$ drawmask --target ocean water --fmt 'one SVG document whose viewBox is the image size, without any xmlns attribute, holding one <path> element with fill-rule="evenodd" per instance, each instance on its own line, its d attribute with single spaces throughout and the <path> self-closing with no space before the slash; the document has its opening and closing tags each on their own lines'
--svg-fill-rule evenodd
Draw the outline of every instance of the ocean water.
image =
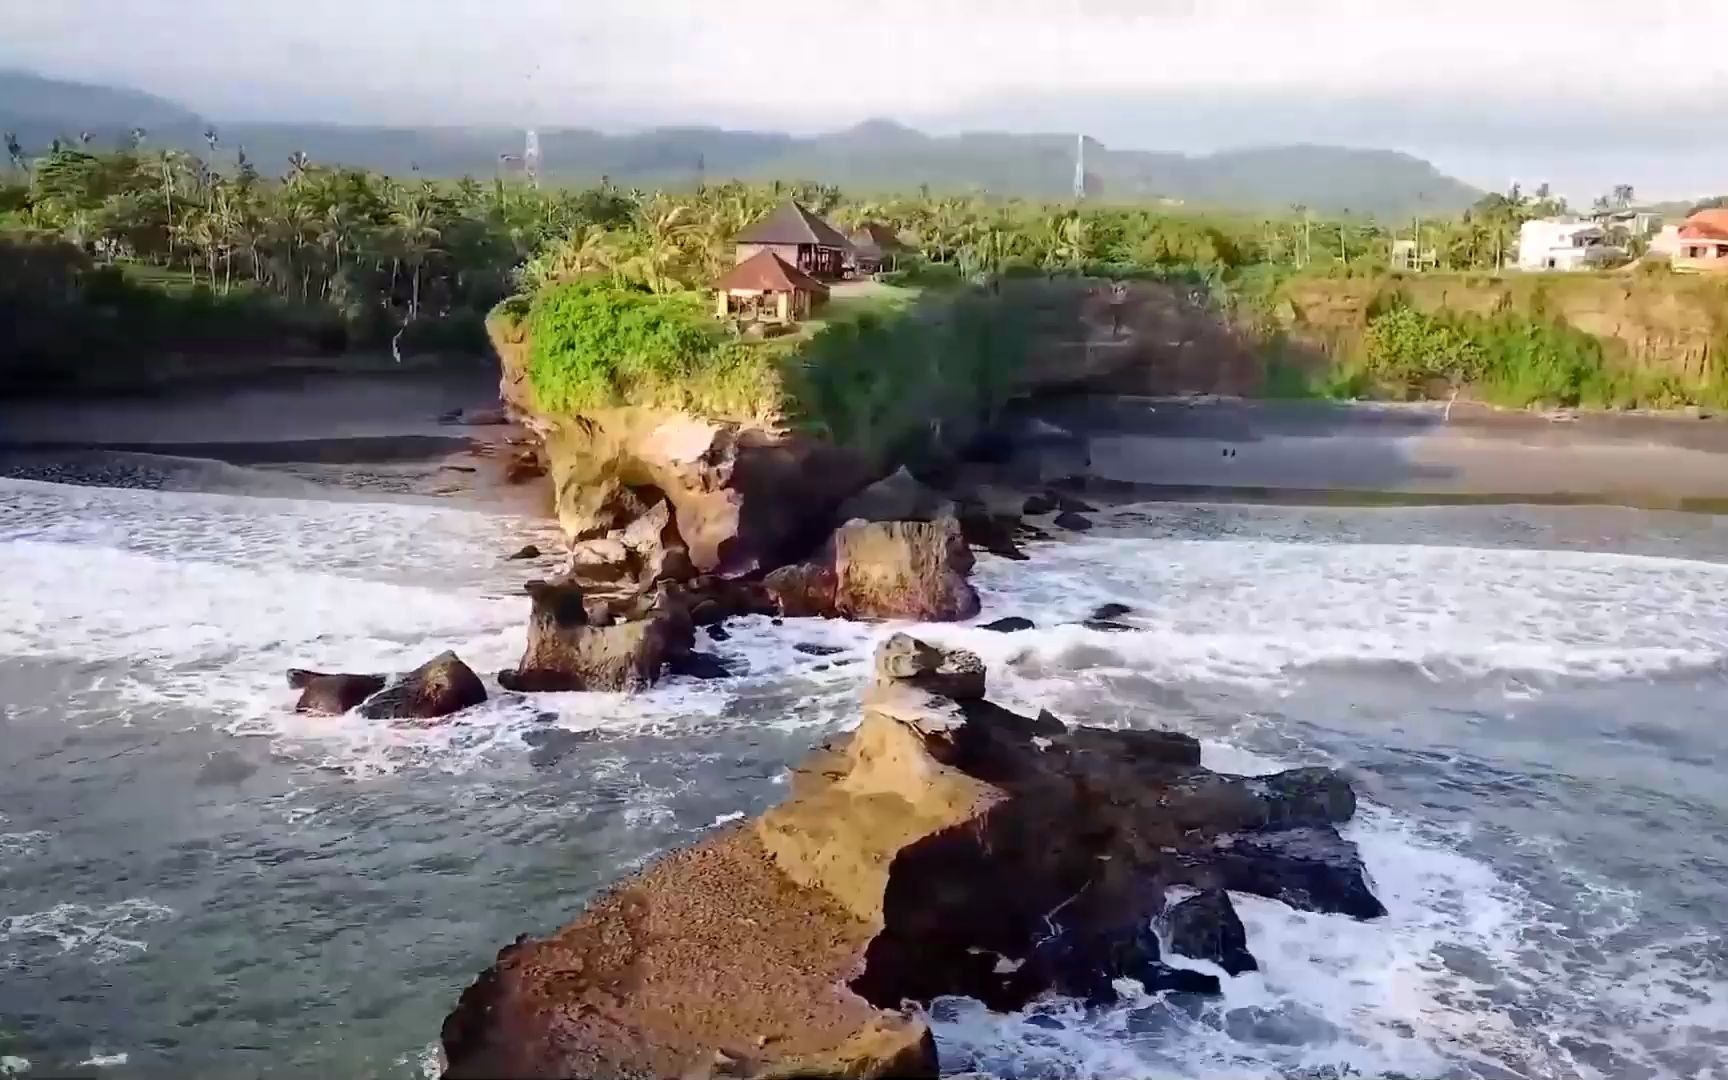
<svg viewBox="0 0 1728 1080">
<path fill-rule="evenodd" d="M 505 695 L 438 728 L 292 715 L 286 667 L 402 670 L 451 647 L 484 673 L 509 665 L 522 647 L 529 566 L 502 559 L 540 524 L 372 493 L 356 499 L 269 474 L 133 462 L 102 487 L 0 479 L 0 1073 L 165 1077 L 413 1077 L 435 1073 L 437 1026 L 466 983 L 515 935 L 552 930 L 625 869 L 783 796 L 785 769 L 822 736 L 851 724 L 871 645 L 899 627 L 740 619 L 714 648 L 744 669 L 729 683 L 674 682 L 645 695 Z M 1149 1080 L 1166 1077 L 1728 1079 L 1728 722 L 1728 523 L 1708 517 L 1583 508 L 1329 509 L 1158 504 L 1102 513 L 1095 533 L 1036 546 L 1030 564 L 980 558 L 985 620 L 1023 614 L 1040 628 L 1009 636 L 960 625 L 918 631 L 984 653 L 998 699 L 1093 724 L 1172 727 L 1202 738 L 1209 765 L 1250 773 L 1319 762 L 1351 770 L 1365 804 L 1353 834 L 1391 915 L 1367 924 L 1237 898 L 1262 972 L 1232 979 L 1216 1002 L 1130 996 L 1107 1010 L 1052 999 L 1010 1017 L 943 1000 L 931 1012 L 952 1075 L 1061 1080 Z M 1103 601 L 1131 604 L 1130 632 L 1105 635 L 1074 624 Z M 800 642 L 840 647 L 833 657 L 797 652 Z"/>
</svg>

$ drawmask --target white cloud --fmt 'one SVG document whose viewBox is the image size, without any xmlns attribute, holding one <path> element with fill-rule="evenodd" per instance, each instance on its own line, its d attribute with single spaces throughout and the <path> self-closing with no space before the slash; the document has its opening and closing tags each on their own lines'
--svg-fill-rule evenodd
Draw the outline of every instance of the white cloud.
<svg viewBox="0 0 1728 1080">
<path fill-rule="evenodd" d="M 1190 0 L 880 0 L 799 7 L 717 4 L 707 0 L 305 0 L 279 5 L 198 0 L 8 0 L 0 17 L 0 49 L 14 61 L 89 76 L 116 71 L 209 108 L 224 101 L 226 81 L 282 97 L 350 101 L 359 113 L 408 119 L 495 120 L 533 112 L 550 121 L 626 105 L 655 113 L 690 112 L 712 118 L 728 110 L 819 125 L 882 113 L 911 117 L 986 102 L 1001 94 L 1275 89 L 1286 93 L 1493 90 L 1509 95 L 1652 99 L 1723 91 L 1728 82 L 1726 54 L 1696 44 L 1728 37 L 1728 5 L 1708 0 L 1647 0 L 1633 9 L 1609 0 Z"/>
</svg>

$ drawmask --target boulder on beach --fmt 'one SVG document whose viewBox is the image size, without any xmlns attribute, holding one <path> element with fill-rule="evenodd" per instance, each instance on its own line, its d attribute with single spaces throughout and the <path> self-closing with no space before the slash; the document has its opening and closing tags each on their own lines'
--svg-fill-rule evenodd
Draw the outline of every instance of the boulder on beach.
<svg viewBox="0 0 1728 1080">
<path fill-rule="evenodd" d="M 1087 531 L 1093 528 L 1093 522 L 1079 512 L 1071 511 L 1063 511 L 1055 516 L 1052 520 L 1055 526 L 1070 531 Z"/>
<path fill-rule="evenodd" d="M 295 712 L 325 715 L 338 715 L 348 712 L 385 687 L 387 680 L 382 675 L 360 674 L 323 673 L 293 668 L 287 675 L 288 686 L 303 692 L 295 705 Z"/>
<path fill-rule="evenodd" d="M 1032 620 L 1017 616 L 1009 616 L 980 625 L 980 629 L 1006 634 L 1035 629 L 1036 625 Z"/>
<path fill-rule="evenodd" d="M 1343 778 L 1320 769 L 1248 779 L 1202 768 L 1198 742 L 1175 732 L 1073 728 L 1048 713 L 1026 718 L 985 700 L 983 666 L 976 656 L 897 634 L 881 647 L 859 727 L 819 749 L 794 772 L 787 799 L 753 821 L 713 833 L 691 848 L 661 857 L 593 902 L 579 918 L 546 939 L 519 938 L 462 996 L 441 1033 L 451 1080 L 481 1076 L 614 1078 L 708 1076 L 839 1078 L 935 1077 L 939 1062 L 926 1025 L 907 1005 L 957 994 L 1012 1011 L 1049 992 L 1107 1003 L 1119 978 L 1178 993 L 1217 993 L 1218 979 L 1164 964 L 1154 924 L 1173 925 L 1164 898 L 1173 886 L 1258 893 L 1309 910 L 1379 915 L 1355 849 L 1333 827 L 1352 808 Z M 1217 954 L 1239 969 L 1253 959 L 1214 900 L 1174 916 L 1182 947 Z"/>
<path fill-rule="evenodd" d="M 764 588 L 781 615 L 955 622 L 976 616 L 981 600 L 967 579 L 975 563 L 956 520 L 950 517 L 931 522 L 853 522 L 837 530 L 823 550 L 813 560 L 776 570 L 764 579 Z"/>
<path fill-rule="evenodd" d="M 401 720 L 430 720 L 444 717 L 487 700 L 487 693 L 481 680 L 455 653 L 447 651 L 410 672 L 365 702 L 360 708 L 361 714 L 370 719 Z"/>
<path fill-rule="evenodd" d="M 532 600 L 527 647 L 517 669 L 499 673 L 499 681 L 506 689 L 529 692 L 588 691 L 630 691 L 644 689 L 658 681 L 669 664 L 685 656 L 693 649 L 693 626 L 680 594 L 670 585 L 625 601 L 626 609 L 601 602 L 612 621 L 597 622 L 581 586 L 568 582 L 557 584 L 535 581 L 524 587 Z"/>
</svg>

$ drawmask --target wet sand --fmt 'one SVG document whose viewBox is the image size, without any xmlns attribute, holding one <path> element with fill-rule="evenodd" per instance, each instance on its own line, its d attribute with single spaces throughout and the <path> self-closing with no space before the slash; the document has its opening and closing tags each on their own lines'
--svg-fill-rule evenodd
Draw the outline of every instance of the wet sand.
<svg viewBox="0 0 1728 1080">
<path fill-rule="evenodd" d="M 537 518 L 551 513 L 545 483 L 503 484 L 504 467 L 524 433 L 508 424 L 452 421 L 453 414 L 490 421 L 499 413 L 496 370 L 479 366 L 458 370 L 413 370 L 385 373 L 280 373 L 248 382 L 176 387 L 172 393 L 0 402 L 0 475 L 81 483 L 116 483 L 122 486 L 248 487 L 244 478 L 204 473 L 190 467 L 201 461 L 241 467 L 254 476 L 286 478 L 299 484 L 259 484 L 254 493 L 324 492 L 424 499 L 449 499 Z"/>
<path fill-rule="evenodd" d="M 1403 405 L 1078 398 L 1039 407 L 1037 417 L 1088 439 L 1091 481 L 1173 494 L 1402 495 L 1409 501 L 1470 501 L 1597 502 L 1728 511 L 1728 422 L 1676 415 L 1624 414 L 1555 415 L 1499 412 L 1477 406 Z"/>
</svg>

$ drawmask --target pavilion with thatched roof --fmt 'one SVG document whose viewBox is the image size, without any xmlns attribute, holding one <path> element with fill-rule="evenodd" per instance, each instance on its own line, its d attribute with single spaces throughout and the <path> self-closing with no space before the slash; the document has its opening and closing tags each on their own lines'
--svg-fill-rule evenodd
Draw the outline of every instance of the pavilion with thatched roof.
<svg viewBox="0 0 1728 1080">
<path fill-rule="evenodd" d="M 715 281 L 716 298 L 716 315 L 721 318 L 740 318 L 767 323 L 790 324 L 808 318 L 815 306 L 828 297 L 828 287 L 783 258 L 773 248 L 764 248 L 735 266 Z"/>
<path fill-rule="evenodd" d="M 789 265 L 817 279 L 835 279 L 841 277 L 845 263 L 851 252 L 851 242 L 829 223 L 794 200 L 788 200 L 765 217 L 751 225 L 736 237 L 736 261 L 740 266 L 765 251 L 773 252 Z"/>
<path fill-rule="evenodd" d="M 850 239 L 853 250 L 851 261 L 859 273 L 873 274 L 884 269 L 893 269 L 896 257 L 905 250 L 905 246 L 893 229 L 879 222 L 867 221 L 862 223 L 852 232 Z"/>
</svg>

